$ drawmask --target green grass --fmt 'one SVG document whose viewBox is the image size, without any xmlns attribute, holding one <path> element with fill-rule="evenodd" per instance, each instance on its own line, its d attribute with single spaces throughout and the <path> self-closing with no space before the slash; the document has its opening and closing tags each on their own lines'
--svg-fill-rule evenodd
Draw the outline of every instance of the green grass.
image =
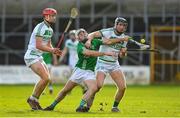
<svg viewBox="0 0 180 118">
<path fill-rule="evenodd" d="M 76 113 L 75 110 L 79 104 L 82 94 L 80 87 L 75 88 L 70 95 L 69 95 L 56 107 L 54 111 L 31 111 L 26 101 L 26 100 L 31 93 L 33 88 L 33 85 L 0 85 L 0 116 L 10 117 L 11 116 L 15 117 L 16 116 L 23 116 L 23 117 L 27 116 L 29 117 L 34 116 L 38 117 L 41 116 L 48 117 L 46 116 L 53 117 L 57 116 L 60 117 L 119 117 L 124 116 L 128 117 L 132 116 L 141 117 L 145 117 L 149 116 L 154 117 L 161 117 L 159 116 L 165 117 L 169 116 L 171 117 L 180 116 L 180 86 L 176 85 L 164 85 L 142 86 L 128 86 L 127 90 L 123 99 L 119 106 L 121 109 L 121 113 L 111 113 L 110 110 L 113 103 L 113 97 L 116 90 L 115 86 L 105 86 L 97 95 L 94 102 L 92 108 L 89 113 Z M 40 101 L 41 105 L 44 107 L 48 105 L 53 101 L 57 94 L 59 90 L 61 90 L 63 86 L 61 85 L 55 85 L 53 90 L 55 90 L 53 95 L 49 95 L 48 92 L 44 95 L 41 96 Z M 100 111 L 100 102 L 106 103 L 108 104 L 103 106 L 104 111 Z"/>
</svg>

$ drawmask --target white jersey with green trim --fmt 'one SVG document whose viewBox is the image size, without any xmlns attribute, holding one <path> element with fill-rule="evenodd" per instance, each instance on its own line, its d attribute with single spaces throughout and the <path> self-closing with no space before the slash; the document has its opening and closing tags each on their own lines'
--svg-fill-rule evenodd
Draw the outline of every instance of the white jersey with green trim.
<svg viewBox="0 0 180 118">
<path fill-rule="evenodd" d="M 119 43 L 118 43 L 110 45 L 101 45 L 99 51 L 102 52 L 114 52 L 119 53 L 120 49 L 124 47 L 126 47 L 127 43 L 128 42 L 121 42 Z M 108 39 L 112 38 L 110 39 L 113 40 L 113 38 L 124 38 L 125 36 L 125 34 L 123 33 L 119 35 L 115 34 L 114 29 L 115 28 L 106 28 L 108 29 L 104 29 L 100 30 L 100 32 L 102 35 L 102 41 L 104 37 Z M 116 63 L 118 60 L 118 55 L 117 57 L 107 56 L 100 56 L 102 57 L 98 57 L 98 61 L 101 61 L 111 63 Z"/>
<path fill-rule="evenodd" d="M 70 67 L 73 68 L 74 68 L 78 60 L 77 49 L 78 41 L 77 40 L 75 41 L 71 41 L 73 40 L 69 39 L 65 42 L 65 45 L 68 49 L 69 53 L 69 58 L 68 62 Z"/>
<path fill-rule="evenodd" d="M 44 21 L 40 23 L 38 24 L 37 24 L 32 33 L 30 39 L 28 46 L 28 48 L 27 52 L 29 52 L 28 55 L 29 56 L 34 56 L 32 55 L 37 56 L 41 56 L 43 52 L 43 51 L 40 50 L 36 48 L 36 36 L 42 37 L 43 38 L 42 43 L 42 45 L 47 45 L 49 40 L 51 40 L 51 38 L 53 34 L 53 30 L 50 26 L 45 23 L 45 21 Z"/>
</svg>

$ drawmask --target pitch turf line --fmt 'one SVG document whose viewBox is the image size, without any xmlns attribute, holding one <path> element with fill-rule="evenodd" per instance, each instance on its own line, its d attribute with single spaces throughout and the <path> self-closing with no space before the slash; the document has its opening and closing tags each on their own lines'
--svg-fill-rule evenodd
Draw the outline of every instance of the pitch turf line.
<svg viewBox="0 0 180 118">
<path fill-rule="evenodd" d="M 180 86 L 167 85 L 145 86 L 128 86 L 127 90 L 123 99 L 120 105 L 122 112 L 120 113 L 112 113 L 110 110 L 113 103 L 113 97 L 116 90 L 114 86 L 105 86 L 97 95 L 92 108 L 89 113 L 76 113 L 75 110 L 79 104 L 81 97 L 82 93 L 80 88 L 78 87 L 73 90 L 71 94 L 66 97 L 55 109 L 56 110 L 51 112 L 39 111 L 30 111 L 28 104 L 26 102 L 27 97 L 32 93 L 33 86 L 25 85 L 9 85 L 11 86 L 4 85 L 0 85 L 0 116 L 7 117 L 35 117 L 176 117 L 180 116 Z M 40 102 L 43 107 L 45 107 L 53 101 L 57 94 L 49 95 L 47 91 L 46 95 L 41 96 Z M 56 84 L 54 87 L 56 94 L 63 87 Z M 102 106 L 100 103 L 107 104 Z M 102 108 L 104 110 L 99 110 Z"/>
</svg>

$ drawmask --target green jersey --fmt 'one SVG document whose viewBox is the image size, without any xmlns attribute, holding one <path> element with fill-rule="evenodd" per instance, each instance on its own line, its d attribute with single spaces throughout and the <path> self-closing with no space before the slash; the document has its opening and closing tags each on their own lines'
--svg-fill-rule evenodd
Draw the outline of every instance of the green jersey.
<svg viewBox="0 0 180 118">
<path fill-rule="evenodd" d="M 97 57 L 89 56 L 85 56 L 83 53 L 83 52 L 86 48 L 84 43 L 83 42 L 79 42 L 77 46 L 77 51 L 79 60 L 78 61 L 76 65 L 76 67 L 86 70 L 90 70 L 94 71 L 96 65 Z M 91 50 L 98 50 L 100 45 L 102 45 L 102 43 L 103 43 L 101 39 L 93 39 L 91 43 L 90 51 Z"/>
<path fill-rule="evenodd" d="M 53 60 L 53 54 L 49 52 L 44 52 L 42 55 L 43 59 L 46 64 L 52 64 Z M 54 44 L 53 40 L 51 40 L 51 43 L 54 48 L 54 46 L 55 42 Z M 54 39 L 53 35 L 52 38 L 53 39 Z"/>
<path fill-rule="evenodd" d="M 49 52 L 45 53 L 42 54 L 44 62 L 47 64 L 52 64 L 52 53 L 47 53 Z"/>
</svg>

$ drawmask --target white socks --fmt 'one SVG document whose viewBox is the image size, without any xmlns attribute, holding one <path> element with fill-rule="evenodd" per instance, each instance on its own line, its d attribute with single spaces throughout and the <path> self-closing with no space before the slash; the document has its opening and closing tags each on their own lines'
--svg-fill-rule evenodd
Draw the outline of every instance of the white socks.
<svg viewBox="0 0 180 118">
<path fill-rule="evenodd" d="M 31 95 L 30 98 L 32 100 L 36 100 L 34 101 L 38 102 L 38 99 L 35 97 Z"/>
</svg>

